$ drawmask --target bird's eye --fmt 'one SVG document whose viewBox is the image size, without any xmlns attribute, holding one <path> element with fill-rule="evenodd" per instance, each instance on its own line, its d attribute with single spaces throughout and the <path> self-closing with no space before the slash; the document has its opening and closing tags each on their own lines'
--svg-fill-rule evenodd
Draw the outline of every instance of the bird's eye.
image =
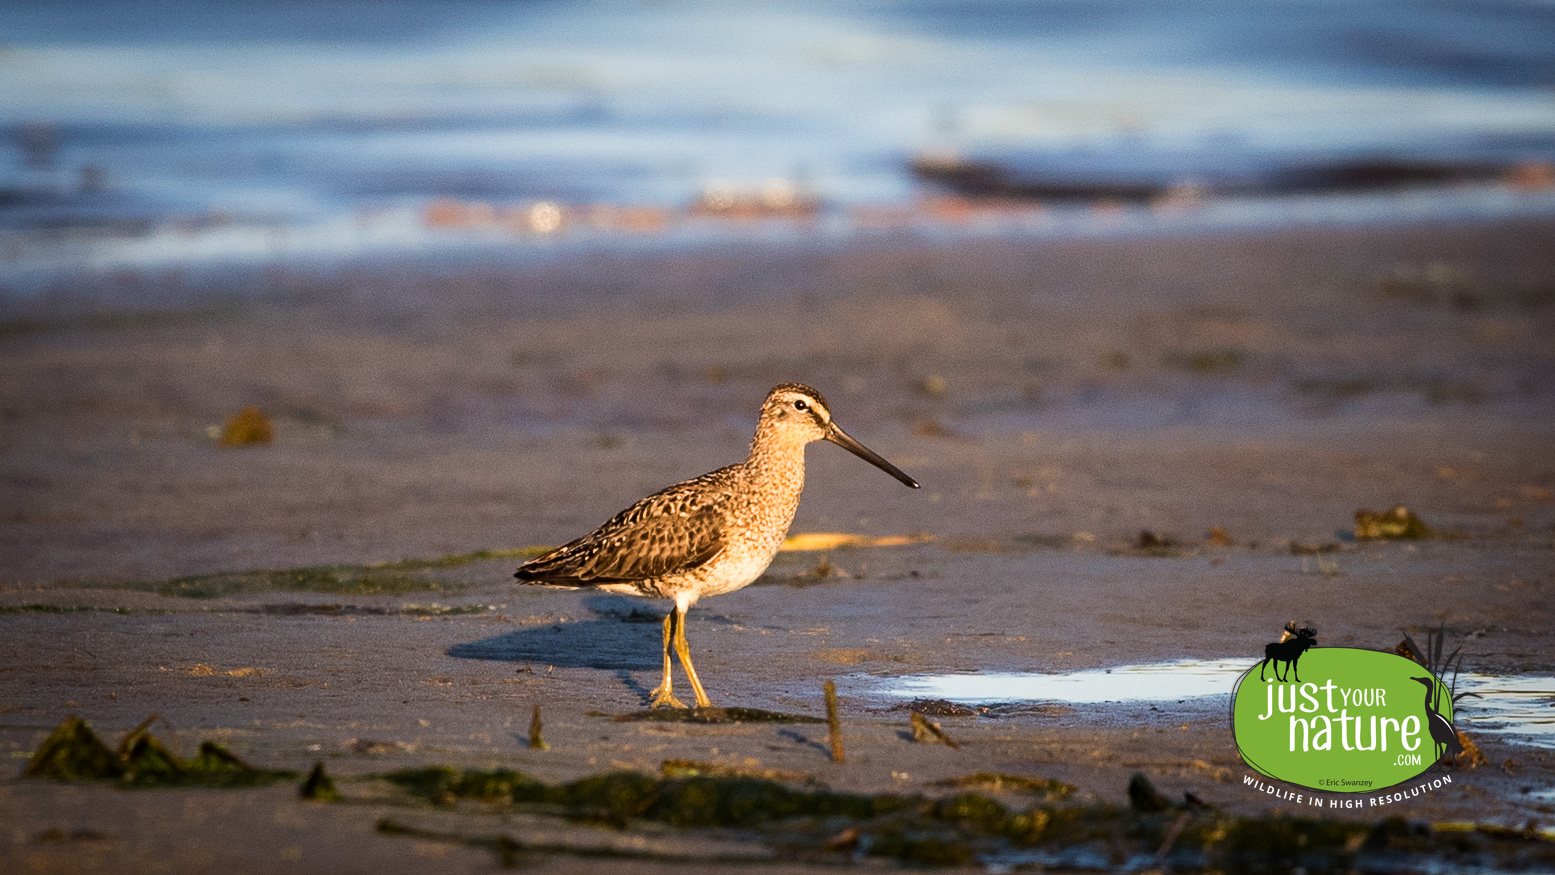
<svg viewBox="0 0 1555 875">
<path fill-rule="evenodd" d="M 793 403 L 794 409 L 802 411 L 808 409 L 808 405 L 806 401 L 802 399 L 796 399 Z"/>
</svg>

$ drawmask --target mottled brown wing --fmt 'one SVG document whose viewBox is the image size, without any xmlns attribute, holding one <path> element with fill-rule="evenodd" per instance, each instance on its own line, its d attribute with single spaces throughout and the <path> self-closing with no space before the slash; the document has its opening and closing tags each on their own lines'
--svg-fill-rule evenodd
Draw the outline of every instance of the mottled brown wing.
<svg viewBox="0 0 1555 875">
<path fill-rule="evenodd" d="M 725 503 L 729 498 L 727 493 L 694 488 L 694 481 L 658 493 L 621 512 L 594 532 L 522 565 L 514 575 L 521 580 L 545 584 L 583 586 L 644 580 L 659 577 L 696 566 L 712 559 L 724 548 Z"/>
</svg>

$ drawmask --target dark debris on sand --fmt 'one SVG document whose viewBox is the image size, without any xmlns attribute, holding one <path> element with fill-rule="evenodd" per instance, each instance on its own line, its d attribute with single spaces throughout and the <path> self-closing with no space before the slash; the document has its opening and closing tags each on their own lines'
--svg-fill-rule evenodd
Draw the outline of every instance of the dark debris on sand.
<svg viewBox="0 0 1555 875">
<path fill-rule="evenodd" d="M 562 784 L 547 784 L 516 771 L 428 767 L 379 776 L 413 796 L 444 807 L 465 799 L 556 816 L 575 822 L 628 830 L 635 823 L 659 823 L 685 830 L 737 830 L 773 847 L 783 858 L 820 863 L 878 858 L 921 867 L 962 866 L 1006 860 L 1049 866 L 1132 869 L 1152 863 L 1179 871 L 1392 871 L 1460 866 L 1535 870 L 1555 864 L 1555 844 L 1536 831 L 1482 829 L 1471 825 L 1412 822 L 1396 817 L 1373 822 L 1327 820 L 1276 815 L 1238 817 L 1203 805 L 1189 794 L 1178 804 L 1159 792 L 1144 774 L 1136 774 L 1128 785 L 1129 806 L 1101 803 L 1062 804 L 1073 787 L 1045 779 L 978 774 L 939 785 L 965 791 L 941 798 L 917 795 L 840 793 L 815 785 L 799 789 L 758 777 L 665 769 L 667 777 L 655 778 L 632 772 L 605 773 Z M 1014 808 L 967 787 L 1025 793 L 1037 799 L 1030 807 Z M 437 839 L 481 847 L 501 845 L 491 835 L 443 833 Z M 571 847 L 547 850 L 590 857 L 601 849 Z M 413 828 L 398 830 L 395 823 L 388 832 L 421 835 Z M 520 839 L 504 837 L 514 847 L 522 847 Z"/>
</svg>

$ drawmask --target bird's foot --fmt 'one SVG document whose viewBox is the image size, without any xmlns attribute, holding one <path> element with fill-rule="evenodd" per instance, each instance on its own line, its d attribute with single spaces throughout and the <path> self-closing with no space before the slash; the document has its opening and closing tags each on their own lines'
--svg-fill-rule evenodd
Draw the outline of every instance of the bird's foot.
<svg viewBox="0 0 1555 875">
<path fill-rule="evenodd" d="M 659 689 L 654 691 L 650 699 L 649 706 L 651 708 L 669 707 L 679 709 L 687 709 L 688 707 L 674 696 L 668 689 Z"/>
</svg>

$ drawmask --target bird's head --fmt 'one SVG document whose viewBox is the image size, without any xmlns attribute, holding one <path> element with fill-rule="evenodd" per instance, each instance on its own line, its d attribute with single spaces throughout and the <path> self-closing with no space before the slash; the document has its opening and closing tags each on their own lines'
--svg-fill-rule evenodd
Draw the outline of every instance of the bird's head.
<svg viewBox="0 0 1555 875">
<path fill-rule="evenodd" d="M 848 435 L 833 421 L 829 404 L 819 391 L 800 383 L 781 383 L 768 393 L 761 412 L 757 439 L 802 444 L 823 440 L 839 445 L 885 471 L 909 487 L 918 488 L 918 484 L 901 470 Z"/>
<path fill-rule="evenodd" d="M 1418 682 L 1426 686 L 1428 689 L 1434 687 L 1436 682 L 1434 678 L 1418 677 L 1411 677 L 1411 680 Z"/>
<path fill-rule="evenodd" d="M 819 391 L 799 383 L 783 383 L 773 388 L 768 394 L 761 412 L 762 425 L 769 427 L 788 440 L 806 443 L 826 439 L 828 429 L 833 425 L 829 404 Z"/>
</svg>

